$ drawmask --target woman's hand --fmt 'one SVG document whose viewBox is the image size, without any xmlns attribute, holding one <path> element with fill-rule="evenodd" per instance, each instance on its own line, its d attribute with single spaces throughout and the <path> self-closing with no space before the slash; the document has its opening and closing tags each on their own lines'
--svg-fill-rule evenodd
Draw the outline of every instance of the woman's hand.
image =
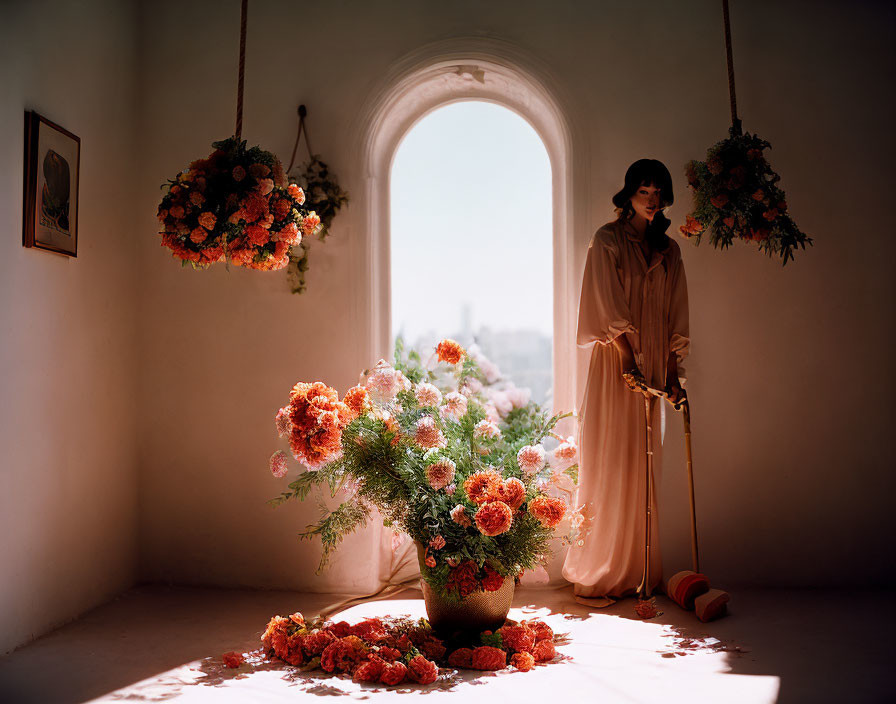
<svg viewBox="0 0 896 704">
<path fill-rule="evenodd" d="M 677 381 L 675 383 L 669 384 L 665 390 L 667 398 L 672 405 L 678 409 L 681 405 L 687 401 L 687 395 L 685 391 Z"/>
</svg>

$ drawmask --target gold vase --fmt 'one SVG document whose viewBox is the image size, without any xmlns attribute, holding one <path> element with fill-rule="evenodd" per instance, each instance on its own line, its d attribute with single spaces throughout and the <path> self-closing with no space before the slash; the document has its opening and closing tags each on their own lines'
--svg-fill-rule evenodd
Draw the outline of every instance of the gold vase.
<svg viewBox="0 0 896 704">
<path fill-rule="evenodd" d="M 459 600 L 451 600 L 439 594 L 425 579 L 421 577 L 421 583 L 428 619 L 433 629 L 445 636 L 461 632 L 480 632 L 486 630 L 495 630 L 503 625 L 511 606 L 515 587 L 515 579 L 506 576 L 502 585 L 497 591 L 476 591 Z M 422 545 L 417 543 L 418 558 L 422 571 L 424 558 L 424 550 Z"/>
</svg>

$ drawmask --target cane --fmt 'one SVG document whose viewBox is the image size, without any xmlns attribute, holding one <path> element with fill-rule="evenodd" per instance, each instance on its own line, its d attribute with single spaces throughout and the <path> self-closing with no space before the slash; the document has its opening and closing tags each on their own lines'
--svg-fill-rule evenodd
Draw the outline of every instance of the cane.
<svg viewBox="0 0 896 704">
<path fill-rule="evenodd" d="M 645 539 L 644 570 L 641 584 L 636 588 L 640 600 L 650 599 L 651 591 L 649 582 L 650 566 L 651 520 L 651 513 L 650 500 L 652 484 L 653 470 L 652 432 L 651 415 L 653 403 L 653 398 L 645 393 L 644 400 L 646 427 L 646 489 L 645 512 Z"/>
</svg>

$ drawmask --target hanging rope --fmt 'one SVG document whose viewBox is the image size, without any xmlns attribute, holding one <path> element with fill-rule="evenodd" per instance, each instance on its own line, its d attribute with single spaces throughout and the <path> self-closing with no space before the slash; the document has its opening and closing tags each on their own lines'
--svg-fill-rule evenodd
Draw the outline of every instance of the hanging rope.
<svg viewBox="0 0 896 704">
<path fill-rule="evenodd" d="M 239 140 L 241 137 L 243 117 L 244 74 L 245 70 L 245 53 L 247 22 L 247 12 L 248 0 L 242 0 L 241 5 L 241 18 L 240 41 L 239 59 L 238 80 L 238 87 L 235 136 Z"/>
<path fill-rule="evenodd" d="M 300 105 L 298 108 L 299 121 L 297 135 L 289 165 L 285 172 L 289 173 L 290 172 L 295 162 L 295 158 L 300 139 L 304 131 L 306 144 L 309 156 L 309 160 L 313 160 L 313 156 L 308 135 L 308 131 L 305 125 L 305 119 L 307 115 L 307 110 L 305 105 Z"/>
<path fill-rule="evenodd" d="M 732 123 L 731 131 L 733 135 L 741 135 L 742 131 L 741 122 L 737 116 L 737 112 L 733 61 L 728 0 L 722 0 L 727 63 L 730 104 Z"/>
</svg>

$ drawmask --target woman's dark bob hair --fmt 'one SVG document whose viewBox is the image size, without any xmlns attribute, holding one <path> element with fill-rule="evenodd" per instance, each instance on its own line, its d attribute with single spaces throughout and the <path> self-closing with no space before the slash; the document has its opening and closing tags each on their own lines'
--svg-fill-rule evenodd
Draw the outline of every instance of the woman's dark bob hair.
<svg viewBox="0 0 896 704">
<path fill-rule="evenodd" d="M 674 195 L 671 174 L 663 163 L 654 159 L 640 159 L 632 164 L 626 171 L 623 188 L 612 197 L 613 204 L 618 210 L 620 220 L 629 220 L 634 213 L 630 200 L 639 187 L 647 184 L 660 189 L 661 208 L 666 208 L 674 203 Z M 668 247 L 669 239 L 665 233 L 670 222 L 662 213 L 657 213 L 644 234 L 651 248 L 662 251 Z"/>
</svg>

